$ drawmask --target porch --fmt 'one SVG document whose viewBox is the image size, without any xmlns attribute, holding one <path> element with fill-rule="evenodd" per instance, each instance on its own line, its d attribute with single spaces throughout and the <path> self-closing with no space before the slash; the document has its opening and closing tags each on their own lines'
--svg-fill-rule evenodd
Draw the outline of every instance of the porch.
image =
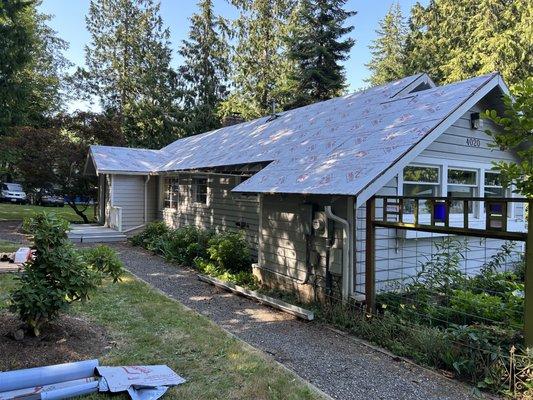
<svg viewBox="0 0 533 400">
<path fill-rule="evenodd" d="M 71 228 L 68 234 L 70 240 L 75 243 L 98 243 L 121 242 L 126 240 L 126 235 L 123 233 L 108 227 L 96 224 L 71 224 Z"/>
</svg>

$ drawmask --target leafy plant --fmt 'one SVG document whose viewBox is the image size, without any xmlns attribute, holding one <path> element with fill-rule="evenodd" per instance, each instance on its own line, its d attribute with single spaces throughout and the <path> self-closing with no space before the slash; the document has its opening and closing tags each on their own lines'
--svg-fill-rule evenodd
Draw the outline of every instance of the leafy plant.
<svg viewBox="0 0 533 400">
<path fill-rule="evenodd" d="M 35 255 L 33 259 L 24 264 L 24 269 L 14 290 L 10 295 L 10 310 L 18 313 L 21 320 L 25 322 L 37 337 L 45 324 L 55 318 L 73 302 L 86 300 L 91 292 L 100 284 L 104 276 L 111 275 L 118 278 L 116 266 L 111 267 L 108 262 L 101 263 L 102 260 L 110 261 L 110 254 L 93 259 L 92 267 L 84 259 L 81 252 L 77 251 L 67 237 L 68 222 L 51 214 L 42 213 L 24 222 L 26 229 L 33 234 Z"/>
<path fill-rule="evenodd" d="M 220 269 L 234 273 L 236 273 L 249 270 L 251 265 L 251 255 L 243 233 L 240 232 L 236 233 L 229 232 L 213 236 L 209 241 L 207 251 L 210 260 Z"/>
<path fill-rule="evenodd" d="M 143 231 L 133 236 L 129 241 L 135 246 L 141 246 L 148 249 L 151 247 L 154 247 L 154 243 L 156 243 L 157 239 L 164 235 L 168 233 L 169 229 L 166 224 L 162 221 L 156 221 L 149 223 Z"/>
<path fill-rule="evenodd" d="M 120 280 L 120 278 L 124 271 L 124 265 L 114 250 L 109 247 L 104 245 L 100 245 L 92 248 L 86 249 L 82 252 L 83 259 L 91 269 L 103 274 L 109 276 L 116 282 Z"/>
</svg>

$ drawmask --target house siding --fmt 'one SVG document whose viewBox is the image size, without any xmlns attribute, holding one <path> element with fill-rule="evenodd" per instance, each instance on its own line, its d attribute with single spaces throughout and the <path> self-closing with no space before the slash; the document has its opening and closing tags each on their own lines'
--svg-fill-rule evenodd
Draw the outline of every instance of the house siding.
<svg viewBox="0 0 533 400">
<path fill-rule="evenodd" d="M 332 205 L 332 211 L 342 218 L 347 219 L 347 196 L 335 198 L 328 196 L 276 195 L 262 195 L 260 238 L 260 255 L 259 262 L 260 274 L 265 274 L 265 283 L 284 288 L 288 287 L 304 295 L 307 299 L 316 297 L 323 293 L 326 283 L 326 249 L 327 241 L 326 237 L 308 236 L 312 231 L 312 221 L 314 217 L 314 211 L 323 212 L 325 205 Z M 340 253 L 343 245 L 343 235 L 342 228 L 336 223 L 334 233 L 333 247 Z M 340 290 L 342 279 L 337 273 L 333 278 L 333 290 L 335 294 L 340 296 Z M 308 284 L 303 285 L 307 272 L 307 251 L 308 247 L 312 255 L 310 259 L 311 273 Z M 342 271 L 342 261 L 339 259 L 331 263 L 331 269 L 335 271 Z"/>
<path fill-rule="evenodd" d="M 171 177 L 179 177 L 179 203 L 177 209 L 162 209 L 161 217 L 168 225 L 174 228 L 193 225 L 203 229 L 212 229 L 219 232 L 226 231 L 236 232 L 243 230 L 253 256 L 257 257 L 259 221 L 259 198 L 255 195 L 244 195 L 230 192 L 236 186 L 238 177 L 233 175 L 205 175 L 180 173 Z M 208 204 L 201 204 L 194 202 L 191 189 L 192 179 L 196 176 L 204 176 L 208 178 Z M 164 186 L 164 177 L 161 177 L 159 194 L 160 198 L 159 204 L 163 204 Z M 238 226 L 246 223 L 244 229 Z"/>
<path fill-rule="evenodd" d="M 110 192 L 107 198 L 106 215 L 108 221 L 110 206 L 122 207 L 122 229 L 126 230 L 137 227 L 145 223 L 144 219 L 145 203 L 145 194 L 144 190 L 146 176 L 132 175 L 112 175 L 110 182 Z M 151 177 L 147 184 L 147 223 L 157 218 L 157 179 Z"/>
<path fill-rule="evenodd" d="M 440 165 L 444 167 L 461 167 L 479 170 L 477 179 L 483 179 L 482 170 L 490 170 L 493 161 L 516 161 L 515 156 L 510 152 L 494 149 L 489 146 L 492 140 L 483 130 L 488 129 L 495 131 L 498 129 L 492 122 L 485 121 L 482 129 L 474 130 L 470 128 L 470 112 L 482 112 L 490 106 L 480 102 L 466 113 L 453 124 L 413 161 L 413 164 L 423 164 Z M 379 228 L 376 232 L 376 284 L 379 291 L 389 288 L 395 281 L 405 279 L 416 275 L 418 266 L 436 251 L 435 244 L 443 240 L 444 235 L 431 235 L 427 233 L 408 233 L 391 229 Z M 481 243 L 479 238 L 463 238 L 470 250 L 466 252 L 466 257 L 461 263 L 462 270 L 467 273 L 476 273 L 483 262 L 495 253 L 506 242 L 490 238 Z M 356 243 L 355 290 L 356 294 L 364 294 L 365 266 L 365 240 L 366 210 L 363 205 L 356 210 Z M 376 194 L 380 195 L 401 195 L 400 176 L 393 179 Z M 513 220 L 523 221 L 524 211 L 522 204 L 515 204 Z M 467 146 L 467 138 L 479 139 L 480 147 Z M 382 203 L 379 199 L 376 203 L 376 216 L 382 215 Z M 516 249 L 523 250 L 523 244 L 517 244 Z"/>
</svg>

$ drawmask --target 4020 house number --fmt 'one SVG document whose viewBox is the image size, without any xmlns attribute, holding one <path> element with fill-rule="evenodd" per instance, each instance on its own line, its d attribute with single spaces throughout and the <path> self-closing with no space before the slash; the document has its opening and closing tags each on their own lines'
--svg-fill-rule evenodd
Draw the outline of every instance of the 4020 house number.
<svg viewBox="0 0 533 400">
<path fill-rule="evenodd" d="M 479 147 L 481 146 L 481 142 L 480 139 L 476 138 L 467 138 L 466 141 L 466 145 L 470 147 Z"/>
</svg>

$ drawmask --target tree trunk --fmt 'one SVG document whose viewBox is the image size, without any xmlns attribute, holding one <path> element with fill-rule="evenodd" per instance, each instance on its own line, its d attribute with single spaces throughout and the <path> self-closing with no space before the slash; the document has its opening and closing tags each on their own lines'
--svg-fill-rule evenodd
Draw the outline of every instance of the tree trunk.
<svg viewBox="0 0 533 400">
<path fill-rule="evenodd" d="M 83 222 L 87 224 L 90 222 L 86 215 L 84 213 L 87 209 L 88 208 L 88 204 L 86 204 L 84 209 L 83 210 L 79 210 L 77 206 L 74 202 L 70 202 L 69 200 L 68 204 L 81 219 L 82 217 Z"/>
</svg>

